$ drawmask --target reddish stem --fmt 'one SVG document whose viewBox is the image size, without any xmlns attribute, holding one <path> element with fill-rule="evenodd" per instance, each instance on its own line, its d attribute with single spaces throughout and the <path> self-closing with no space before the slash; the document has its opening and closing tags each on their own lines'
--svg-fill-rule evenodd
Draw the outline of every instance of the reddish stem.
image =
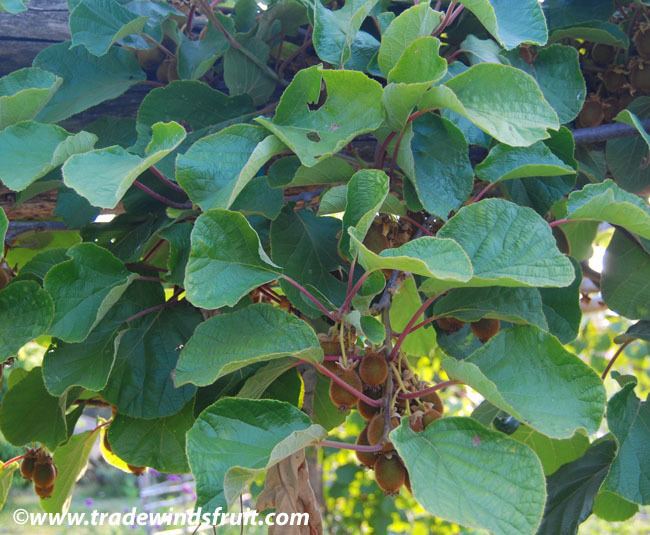
<svg viewBox="0 0 650 535">
<path fill-rule="evenodd" d="M 179 185 L 168 178 L 154 166 L 148 168 L 152 173 L 157 178 L 166 185 L 178 192 L 185 194 L 186 193 Z"/>
<path fill-rule="evenodd" d="M 154 199 L 168 206 L 179 209 L 188 209 L 192 207 L 192 203 L 178 203 L 167 198 L 157 193 L 142 183 L 136 180 L 133 185 Z"/>
<path fill-rule="evenodd" d="M 349 309 L 352 300 L 356 295 L 359 291 L 372 272 L 365 272 L 357 281 L 352 288 L 348 291 L 344 302 L 341 306 L 339 310 L 340 315 L 346 314 Z"/>
<path fill-rule="evenodd" d="M 613 366 L 616 361 L 625 348 L 633 341 L 629 340 L 619 346 L 619 347 L 613 356 L 608 363 L 606 367 L 601 376 L 602 380 L 606 378 L 610 370 Z"/>
<path fill-rule="evenodd" d="M 432 232 L 427 229 L 422 225 L 410 217 L 405 215 L 402 215 L 398 217 L 407 221 L 408 221 L 422 232 L 422 234 L 433 237 L 434 235 Z"/>
<path fill-rule="evenodd" d="M 460 381 L 451 380 L 442 382 L 435 385 L 422 390 L 406 393 L 401 393 L 397 395 L 401 399 L 411 399 L 423 397 L 429 394 L 433 393 L 437 391 L 453 385 L 462 384 Z"/>
<path fill-rule="evenodd" d="M 142 310 L 135 314 L 129 317 L 125 321 L 125 323 L 128 323 L 152 313 L 156 312 L 166 307 L 166 302 L 162 304 L 156 305 Z"/>
<path fill-rule="evenodd" d="M 355 267 L 356 267 L 357 257 L 355 256 L 352 260 L 349 270 L 348 277 L 346 294 L 347 296 L 350 292 L 353 284 Z"/>
<path fill-rule="evenodd" d="M 344 381 L 336 374 L 320 364 L 315 362 L 301 361 L 312 365 L 321 373 L 326 376 L 359 399 L 372 406 L 377 407 L 381 407 L 382 403 L 382 399 L 376 400 L 367 396 Z"/>
<path fill-rule="evenodd" d="M 340 442 L 338 441 L 322 440 L 317 444 L 322 447 L 327 447 L 339 449 L 345 449 L 354 451 L 371 453 L 380 451 L 384 448 L 384 444 L 380 443 L 373 445 L 363 445 Z"/>
<path fill-rule="evenodd" d="M 374 163 L 374 167 L 378 169 L 383 169 L 385 162 L 385 156 L 389 145 L 393 139 L 397 134 L 397 132 L 390 132 L 387 136 L 383 142 L 377 148 L 375 154 Z"/>
<path fill-rule="evenodd" d="M 562 218 L 564 219 L 560 219 L 550 222 L 549 225 L 552 228 L 562 225 L 571 221 L 567 218 Z"/>
<path fill-rule="evenodd" d="M 277 294 L 271 290 L 263 286 L 261 286 L 257 289 L 262 293 L 272 300 L 279 304 L 283 302 Z"/>
<path fill-rule="evenodd" d="M 468 204 L 471 204 L 479 201 L 497 184 L 495 183 L 490 183 L 482 189 L 474 198 L 472 198 Z"/>
<path fill-rule="evenodd" d="M 399 353 L 400 348 L 404 341 L 420 317 L 433 302 L 437 299 L 438 295 L 433 295 L 426 300 L 425 300 L 415 313 L 413 315 L 398 338 L 395 345 L 391 351 L 389 359 L 394 360 Z"/>
<path fill-rule="evenodd" d="M 142 262 L 146 263 L 158 250 L 164 243 L 166 241 L 163 239 L 159 239 L 156 243 L 145 255 L 142 260 Z M 162 270 L 166 272 L 168 270 Z"/>
<path fill-rule="evenodd" d="M 12 463 L 21 461 L 25 456 L 26 455 L 21 455 L 10 459 L 7 461 L 3 463 L 2 468 L 3 469 L 7 467 Z"/>
<path fill-rule="evenodd" d="M 297 289 L 311 302 L 326 316 L 333 321 L 338 321 L 337 317 L 323 305 L 323 303 L 319 300 L 310 292 L 299 283 L 290 277 L 286 275 L 282 275 L 282 278 L 295 288 Z"/>
</svg>

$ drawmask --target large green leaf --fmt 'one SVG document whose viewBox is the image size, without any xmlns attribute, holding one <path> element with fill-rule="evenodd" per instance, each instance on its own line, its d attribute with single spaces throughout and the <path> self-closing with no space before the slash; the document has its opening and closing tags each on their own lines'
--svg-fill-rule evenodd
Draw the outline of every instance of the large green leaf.
<svg viewBox="0 0 650 535">
<path fill-rule="evenodd" d="M 569 259 L 560 253 L 548 224 L 530 208 L 520 207 L 510 202 L 500 199 L 486 199 L 463 208 L 443 226 L 436 236 L 440 238 L 450 238 L 456 241 L 465 251 L 470 258 L 474 273 L 470 281 L 460 286 L 478 287 L 485 286 L 562 287 L 569 285 L 575 278 L 574 268 Z M 435 290 L 435 286 L 427 285 L 423 288 L 429 292 Z"/>
<path fill-rule="evenodd" d="M 70 42 L 62 42 L 50 46 L 39 53 L 34 60 L 34 66 L 49 70 L 64 80 L 61 86 L 54 96 L 36 118 L 44 122 L 58 122 L 107 100 L 115 98 L 146 78 L 145 73 L 140 68 L 134 54 L 123 48 L 113 47 L 102 57 L 95 57 L 83 47 L 70 48 Z"/>
<path fill-rule="evenodd" d="M 186 444 L 186 433 L 194 423 L 194 403 L 190 401 L 180 412 L 171 416 L 149 420 L 132 418 L 119 413 L 115 417 L 108 430 L 108 438 L 112 451 L 119 457 L 131 465 L 151 467 L 160 472 L 175 473 L 189 472 L 185 448 Z"/>
<path fill-rule="evenodd" d="M 300 160 L 295 156 L 288 156 L 276 160 L 268 169 L 268 177 L 270 184 L 274 187 L 289 187 L 315 185 L 344 183 L 348 181 L 355 171 L 353 166 L 345 160 L 337 157 L 333 157 L 322 160 L 311 168 L 300 164 Z"/>
<path fill-rule="evenodd" d="M 339 151 L 355 137 L 374 130 L 380 126 L 383 121 L 384 116 L 381 104 L 382 88 L 380 84 L 358 71 L 326 70 L 319 66 L 314 66 L 300 71 L 286 89 L 281 98 L 272 121 L 262 117 L 255 119 L 285 143 L 300 159 L 303 165 L 310 167 Z M 312 111 L 308 105 L 318 104 L 321 93 L 321 85 L 324 80 L 328 99 L 317 109 Z"/>
<path fill-rule="evenodd" d="M 405 278 L 394 294 L 391 303 L 389 311 L 389 319 L 391 328 L 395 332 L 402 332 L 410 320 L 420 307 L 422 303 L 414 278 L 411 276 Z M 418 329 L 407 336 L 402 343 L 401 350 L 410 355 L 423 356 L 432 356 L 437 347 L 436 332 L 433 327 L 428 326 L 423 328 Z M 419 322 L 425 319 L 424 313 L 418 319 Z"/>
<path fill-rule="evenodd" d="M 477 177 L 488 182 L 495 183 L 499 181 L 529 177 L 552 177 L 560 175 L 575 174 L 576 170 L 557 157 L 544 142 L 538 142 L 529 147 L 512 147 L 500 144 L 492 148 L 487 156 L 475 169 Z"/>
<path fill-rule="evenodd" d="M 318 338 L 312 328 L 302 320 L 276 307 L 265 304 L 257 304 L 228 313 L 217 315 L 201 324 L 182 350 L 175 372 L 175 385 L 182 385 L 190 383 L 200 386 L 209 385 L 221 377 L 251 364 L 292 356 L 298 359 L 321 361 L 323 354 Z"/>
<path fill-rule="evenodd" d="M 223 398 L 203 411 L 187 434 L 187 450 L 190 467 L 196 479 L 197 505 L 209 509 L 229 506 L 256 476 L 283 459 L 323 438 L 327 434 L 321 426 L 312 424 L 307 416 L 295 407 L 285 402 L 269 400 L 251 400 L 235 398 Z"/>
<path fill-rule="evenodd" d="M 535 533 L 541 519 L 545 501 L 544 478 L 540 462 L 528 447 L 497 432 L 489 430 L 471 418 L 450 417 L 435 421 L 419 433 L 413 432 L 406 422 L 391 432 L 390 438 L 408 471 L 414 496 L 427 511 L 436 516 L 469 527 L 489 529 L 492 533 L 518 535 Z"/>
<path fill-rule="evenodd" d="M 552 438 L 569 438 L 579 429 L 584 429 L 589 433 L 597 430 L 603 417 L 606 397 L 602 382 L 595 372 L 575 355 L 567 351 L 556 338 L 532 326 L 516 326 L 501 331 L 463 361 L 448 357 L 443 358 L 443 366 L 450 376 L 467 384 L 478 391 L 490 402 L 540 432 Z M 539 403 L 544 398 L 547 403 Z"/>
<path fill-rule="evenodd" d="M 447 72 L 447 61 L 440 56 L 439 52 L 441 44 L 437 38 L 429 36 L 423 36 L 413 40 L 405 50 L 397 62 L 388 74 L 388 82 L 411 84 L 421 84 L 426 87 L 444 77 Z"/>
<path fill-rule="evenodd" d="M 384 74 L 388 75 L 391 70 L 397 64 L 405 50 L 419 37 L 431 35 L 433 31 L 440 23 L 442 19 L 442 13 L 433 10 L 427 2 L 410 7 L 393 20 L 383 34 L 382 37 L 377 59 L 379 67 Z"/>
<path fill-rule="evenodd" d="M 192 385 L 177 387 L 173 383 L 172 372 L 176 367 L 179 356 L 179 348 L 186 344 L 201 319 L 201 314 L 186 302 L 147 316 L 145 321 L 120 333 L 115 342 L 115 361 L 105 388 L 102 392 L 103 397 L 118 408 L 119 413 L 136 418 L 155 419 L 172 415 L 180 411 L 195 394 L 196 388 Z"/>
<path fill-rule="evenodd" d="M 471 263 L 465 252 L 454 240 L 431 237 L 423 237 L 412 240 L 397 248 L 385 249 L 378 255 L 364 246 L 362 242 L 355 237 L 354 233 L 350 232 L 352 247 L 356 249 L 358 256 L 359 264 L 367 271 L 373 271 L 385 269 L 399 270 L 426 277 L 430 277 L 440 281 L 453 281 L 453 284 L 462 284 L 470 280 L 473 274 Z"/>
<path fill-rule="evenodd" d="M 7 499 L 13 480 L 14 473 L 21 465 L 15 461 L 10 464 L 0 462 L 0 511 L 2 511 Z"/>
<path fill-rule="evenodd" d="M 183 34 L 180 37 L 181 41 L 178 47 L 177 58 L 178 56 L 178 73 L 181 78 L 187 80 L 199 79 L 209 71 L 217 60 L 229 49 L 230 45 L 223 33 L 210 25 L 200 39 L 195 40 Z M 220 19 L 225 26 L 232 23 L 230 18 L 224 16 L 220 13 L 214 14 Z"/>
<path fill-rule="evenodd" d="M 538 533 L 542 535 L 572 534 L 577 533 L 578 527 L 591 513 L 595 498 L 608 472 L 616 451 L 616 441 L 606 439 L 593 444 L 582 457 L 563 466 L 547 479 L 548 496 L 543 520 Z"/>
<path fill-rule="evenodd" d="M 245 295 L 253 289 L 278 277 L 279 269 L 270 259 L 261 247 L 259 237 L 242 214 L 220 209 L 213 209 L 204 213 L 196 220 L 191 236 L 191 248 L 189 260 L 186 267 L 185 285 L 188 300 L 195 305 L 203 308 L 214 309 L 227 305 L 232 307 Z"/>
<path fill-rule="evenodd" d="M 114 0 L 79 0 L 69 16 L 69 24 L 71 36 L 71 47 L 83 46 L 91 53 L 96 56 L 103 56 L 114 43 L 130 35 L 142 32 L 148 19 L 146 16 L 138 16 L 124 7 L 118 2 Z"/>
<path fill-rule="evenodd" d="M 474 14 L 488 31 L 493 35 L 502 46 L 508 50 L 512 49 L 523 43 L 542 45 L 546 44 L 548 37 L 548 31 L 545 18 L 538 0 L 522 0 L 515 2 L 504 0 L 459 0 L 462 4 Z"/>
<path fill-rule="evenodd" d="M 607 248 L 604 258 L 604 266 L 602 274 L 601 289 L 603 298 L 610 309 L 630 319 L 650 319 L 650 255 L 638 243 L 627 237 L 622 231 L 617 230 Z"/>
<path fill-rule="evenodd" d="M 620 226 L 646 239 L 650 239 L 650 207 L 647 202 L 635 195 L 627 192 L 618 187 L 611 179 L 597 184 L 588 184 L 580 190 L 569 194 L 567 209 L 569 219 L 576 220 L 589 220 L 606 221 L 613 225 Z"/>
<path fill-rule="evenodd" d="M 528 324 L 536 326 L 543 330 L 548 330 L 547 320 L 544 314 L 542 300 L 538 289 L 532 288 L 485 287 L 487 288 L 461 288 L 453 290 L 436 301 L 433 308 L 433 314 L 437 316 L 450 316 L 466 322 L 475 322 L 482 318 L 492 318 L 520 324 Z"/>
<path fill-rule="evenodd" d="M 607 420 L 610 431 L 615 435 L 619 445 L 618 453 L 612 464 L 609 474 L 604 486 L 609 490 L 632 502 L 644 505 L 650 504 L 650 482 L 646 476 L 650 467 L 650 452 L 648 448 L 650 441 L 650 405 L 647 400 L 642 402 L 635 394 L 636 380 L 628 383 L 608 401 Z"/>
<path fill-rule="evenodd" d="M 427 90 L 430 84 L 424 83 L 390 83 L 385 86 L 382 98 L 384 107 L 386 112 L 386 122 L 388 127 L 393 131 L 400 132 L 406 128 L 410 115 L 418 104 Z M 408 131 L 405 131 L 405 135 L 408 135 Z"/>
<path fill-rule="evenodd" d="M 84 473 L 92 450 L 100 433 L 100 427 L 93 430 L 83 432 L 73 436 L 69 440 L 54 451 L 53 461 L 57 469 L 57 477 L 53 492 L 51 497 L 40 500 L 40 506 L 44 511 L 52 513 L 67 512 L 70 506 L 73 492 L 76 482 Z"/>
<path fill-rule="evenodd" d="M 38 68 L 24 68 L 13 72 L 6 76 L 0 78 L 0 130 L 22 121 L 33 119 L 50 100 L 63 82 L 61 78 L 45 70 Z"/>
<path fill-rule="evenodd" d="M 9 390 L 4 394 L 0 408 L 0 430 L 7 441 L 15 445 L 20 446 L 33 442 L 41 442 L 51 450 L 67 438 L 67 428 L 62 400 L 49 394 L 45 388 L 41 368 L 36 366 L 18 382 L 10 386 Z"/>
<path fill-rule="evenodd" d="M 54 313 L 54 305 L 50 296 L 35 281 L 15 281 L 0 291 L 0 363 L 9 357 L 17 353 L 22 346 L 33 339 L 48 332 Z"/>
<path fill-rule="evenodd" d="M 270 135 L 261 127 L 250 125 L 234 125 L 218 132 L 200 139 L 184 154 L 178 157 L 176 165 L 176 176 L 179 183 L 188 194 L 190 198 L 204 210 L 215 208 L 229 208 L 244 188 L 268 160 L 286 149 L 283 143 L 274 135 Z"/>
<path fill-rule="evenodd" d="M 343 229 L 339 246 L 341 254 L 347 257 L 350 253 L 350 237 L 347 231 L 350 227 L 354 227 L 354 233 L 357 239 L 362 241 L 370 228 L 372 223 L 385 200 L 389 192 L 389 178 L 383 171 L 371 169 L 357 171 L 350 180 L 347 186 L 346 201 L 346 206 L 342 221 Z"/>
<path fill-rule="evenodd" d="M 161 304 L 164 300 L 162 288 L 147 281 L 136 281 L 128 287 L 122 296 L 111 308 L 82 343 L 67 343 L 60 341 L 54 341 L 46 353 L 43 362 L 43 372 L 46 388 L 52 395 L 61 395 L 72 386 L 80 386 L 92 391 L 99 391 L 105 387 L 115 359 L 115 338 L 127 319 L 143 310 Z"/>
<path fill-rule="evenodd" d="M 93 148 L 97 140 L 95 135 L 83 131 L 74 135 L 55 125 L 45 124 L 30 121 L 16 124 L 0 131 L 0 181 L 7 187 L 15 191 L 22 191 L 34 182 L 62 164 L 73 154 L 85 152 Z"/>
<path fill-rule="evenodd" d="M 340 68 L 350 59 L 352 45 L 362 23 L 376 4 L 378 0 L 347 0 L 342 8 L 332 11 L 319 2 L 314 3 L 313 41 L 314 47 L 320 59 Z"/>
<path fill-rule="evenodd" d="M 104 208 L 115 208 L 135 180 L 150 167 L 154 165 L 177 147 L 184 139 L 186 135 L 185 129 L 175 121 L 167 123 L 157 123 L 152 126 L 152 138 L 146 148 L 144 158 L 130 153 L 120 146 L 114 146 L 74 155 L 68 159 L 62 168 L 64 183 L 89 200 L 92 205 Z"/>
<path fill-rule="evenodd" d="M 55 308 L 53 322 L 48 334 L 69 342 L 82 342 L 121 296 L 136 276 L 128 271 L 123 264 L 108 251 L 92 243 L 82 243 L 70 248 L 67 253 L 70 259 L 53 267 L 45 276 L 44 287 L 53 299 Z"/>
<path fill-rule="evenodd" d="M 419 106 L 423 108 L 446 108 L 461 115 L 501 142 L 513 146 L 529 146 L 538 141 L 549 137 L 547 129 L 557 130 L 560 126 L 557 114 L 545 99 L 535 80 L 529 75 L 514 67 L 490 63 L 480 63 L 447 81 L 445 86 L 434 87 L 427 92 Z"/>
<path fill-rule="evenodd" d="M 276 87 L 276 80 L 272 75 L 273 71 L 263 69 L 237 48 L 231 46 L 225 53 L 223 63 L 224 74 L 223 78 L 231 96 L 242 95 L 249 95 L 255 105 L 266 103 Z M 239 44 L 257 58 L 261 64 L 266 64 L 270 56 L 270 47 L 261 39 L 255 35 L 237 34 L 235 37 Z"/>
<path fill-rule="evenodd" d="M 412 133 L 408 132 L 401 144 L 397 162 L 413 183 L 419 199 L 425 210 L 446 220 L 450 212 L 459 208 L 471 193 L 474 175 L 470 162 L 467 142 L 461 131 L 450 121 L 432 114 L 428 114 L 412 123 Z"/>
<path fill-rule="evenodd" d="M 539 289 L 542 301 L 544 314 L 548 324 L 548 331 L 555 336 L 563 343 L 568 343 L 576 339 L 578 335 L 582 316 L 582 312 L 580 304 L 581 293 L 580 288 L 582 281 L 582 271 L 577 261 L 573 260 L 575 274 L 575 279 L 569 286 L 562 288 L 543 288 Z"/>
</svg>

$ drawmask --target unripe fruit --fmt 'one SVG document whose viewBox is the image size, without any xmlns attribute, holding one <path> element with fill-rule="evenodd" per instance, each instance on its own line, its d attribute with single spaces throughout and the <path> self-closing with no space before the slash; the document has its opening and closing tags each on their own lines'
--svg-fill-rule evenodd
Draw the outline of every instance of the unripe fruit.
<svg viewBox="0 0 650 535">
<path fill-rule="evenodd" d="M 436 320 L 436 322 L 440 328 L 442 330 L 448 333 L 456 332 L 464 326 L 463 322 L 455 318 L 451 317 L 443 317 Z"/>
<path fill-rule="evenodd" d="M 630 69 L 630 81 L 633 88 L 638 91 L 646 93 L 650 92 L 650 65 L 643 62 L 635 62 Z"/>
<path fill-rule="evenodd" d="M 406 480 L 406 470 L 400 459 L 395 453 L 389 456 L 380 456 L 377 460 L 374 466 L 376 482 L 383 491 L 388 495 L 392 495 L 397 493 Z"/>
<path fill-rule="evenodd" d="M 419 399 L 423 402 L 432 404 L 434 409 L 441 414 L 445 413 L 444 412 L 444 406 L 442 401 L 437 392 L 430 392 Z"/>
<path fill-rule="evenodd" d="M 136 55 L 138 62 L 143 69 L 150 71 L 156 69 L 159 64 L 163 61 L 164 57 L 164 53 L 157 47 L 146 49 L 140 49 L 136 50 Z"/>
<path fill-rule="evenodd" d="M 611 46 L 603 44 L 595 44 L 592 49 L 591 54 L 591 58 L 597 65 L 602 66 L 607 66 L 613 62 L 615 58 L 616 54 L 616 49 Z"/>
<path fill-rule="evenodd" d="M 605 112 L 602 103 L 598 97 L 592 96 L 586 100 L 578 117 L 578 124 L 582 127 L 592 127 L 600 125 L 603 121 L 605 117 Z"/>
<path fill-rule="evenodd" d="M 21 475 L 25 479 L 31 480 L 33 476 L 36 459 L 37 455 L 37 450 L 31 449 L 27 451 L 21 463 L 20 468 Z"/>
<path fill-rule="evenodd" d="M 371 387 L 376 387 L 384 384 L 388 376 L 388 366 L 386 360 L 383 355 L 375 353 L 367 353 L 362 359 L 359 368 L 359 375 L 363 383 Z"/>
<path fill-rule="evenodd" d="M 375 406 L 371 405 L 360 399 L 359 399 L 357 403 L 357 409 L 359 413 L 365 420 L 369 420 L 373 418 L 382 408 Z M 364 393 L 373 399 L 380 399 L 383 390 L 379 389 L 364 391 Z"/>
<path fill-rule="evenodd" d="M 378 453 L 374 452 L 365 452 L 355 451 L 356 456 L 359 462 L 363 465 L 369 468 L 373 468 L 376 461 L 378 457 Z M 359 445 L 370 445 L 367 438 L 367 427 L 362 430 L 357 439 L 356 444 Z"/>
<path fill-rule="evenodd" d="M 442 415 L 440 412 L 435 409 L 431 408 L 426 411 L 422 417 L 423 428 L 425 428 L 434 421 L 440 419 Z"/>
<path fill-rule="evenodd" d="M 46 488 L 53 485 L 57 474 L 55 466 L 52 463 L 50 458 L 49 462 L 37 462 L 34 467 L 33 476 L 33 480 L 36 487 Z"/>
<path fill-rule="evenodd" d="M 384 434 L 384 427 L 385 421 L 383 412 L 380 412 L 369 421 L 367 428 L 367 438 L 370 445 L 376 445 L 380 443 Z M 391 452 L 394 448 L 391 442 L 387 440 L 382 449 L 383 452 Z M 391 419 L 391 430 L 395 428 L 399 425 L 399 420 L 395 415 Z"/>
<path fill-rule="evenodd" d="M 642 24 L 634 35 L 633 40 L 637 50 L 640 55 L 646 59 L 650 59 L 650 26 L 646 24 Z"/>
<path fill-rule="evenodd" d="M 337 383 L 333 381 L 330 384 L 329 392 L 330 398 L 333 404 L 343 411 L 346 411 L 356 404 L 357 400 L 357 396 L 345 389 Z M 343 368 L 338 365 L 337 376 L 356 390 L 361 391 L 362 387 L 361 379 L 360 379 L 355 370 Z"/>
<path fill-rule="evenodd" d="M 484 343 L 494 336 L 500 329 L 500 321 L 496 319 L 484 318 L 471 324 L 472 331 L 479 340 Z"/>
<path fill-rule="evenodd" d="M 600 76 L 606 89 L 611 93 L 619 93 L 624 89 L 627 83 L 626 71 L 620 67 L 614 67 L 601 74 Z"/>
<path fill-rule="evenodd" d="M 37 495 L 41 498 L 47 498 L 51 497 L 52 493 L 53 493 L 54 485 L 52 485 L 47 487 L 43 487 L 35 486 L 34 489 Z"/>
</svg>

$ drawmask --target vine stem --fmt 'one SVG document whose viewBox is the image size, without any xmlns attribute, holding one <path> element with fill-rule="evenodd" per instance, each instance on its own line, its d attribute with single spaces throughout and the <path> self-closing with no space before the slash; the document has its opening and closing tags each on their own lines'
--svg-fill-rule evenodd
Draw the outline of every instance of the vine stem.
<svg viewBox="0 0 650 535">
<path fill-rule="evenodd" d="M 332 321 L 338 321 L 337 316 L 333 312 L 328 310 L 323 304 L 320 300 L 319 300 L 310 292 L 306 288 L 296 281 L 290 277 L 286 275 L 281 275 L 282 279 L 289 283 L 291 285 L 298 290 L 321 311 L 325 315 Z"/>
<path fill-rule="evenodd" d="M 618 358 L 626 347 L 633 341 L 629 340 L 619 346 L 619 347 L 613 356 L 608 363 L 606 367 L 601 376 L 601 379 L 604 380 L 607 376 L 609 372 Z"/>
<path fill-rule="evenodd" d="M 410 333 L 420 317 L 426 310 L 439 296 L 434 294 L 423 302 L 416 312 L 413 315 L 399 336 L 390 354 L 390 360 L 394 360 L 406 337 Z"/>
<path fill-rule="evenodd" d="M 359 291 L 372 272 L 367 271 L 362 275 L 347 293 L 344 303 L 341 306 L 339 310 L 341 315 L 345 314 L 348 310 L 350 306 L 351 302 L 354 297 Z"/>
<path fill-rule="evenodd" d="M 138 312 L 127 318 L 124 322 L 128 323 L 152 313 L 156 312 L 166 307 L 166 303 L 162 303 L 142 310 Z"/>
<path fill-rule="evenodd" d="M 344 381 L 337 375 L 319 363 L 306 361 L 301 361 L 313 365 L 318 371 L 332 380 L 344 389 L 369 405 L 376 407 L 381 407 L 382 403 L 382 399 L 376 400 L 367 396 Z"/>
<path fill-rule="evenodd" d="M 363 445 L 347 443 L 338 441 L 322 440 L 317 444 L 322 447 L 327 447 L 339 449 L 344 449 L 356 451 L 361 452 L 365 452 L 369 453 L 378 452 L 382 450 L 384 446 L 381 442 L 375 445 Z"/>
<path fill-rule="evenodd" d="M 422 235 L 433 237 L 434 235 L 432 232 L 427 229 L 422 225 L 412 218 L 408 216 L 402 215 L 400 215 L 399 218 L 404 220 L 410 223 L 416 227 L 420 232 L 421 230 Z"/>
<path fill-rule="evenodd" d="M 18 462 L 22 460 L 25 456 L 24 453 L 23 455 L 17 456 L 8 460 L 2 464 L 2 469 L 4 469 L 14 462 Z"/>
<path fill-rule="evenodd" d="M 284 86 L 289 84 L 280 77 L 254 54 L 240 44 L 221 22 L 210 7 L 205 0 L 196 0 L 197 4 L 203 13 L 217 30 L 222 33 L 231 46 L 249 59 L 253 63 L 261 69 L 264 74 L 278 83 Z"/>
<path fill-rule="evenodd" d="M 563 218 L 550 222 L 549 225 L 552 229 L 553 228 L 570 222 L 573 221 L 567 218 Z"/>
<path fill-rule="evenodd" d="M 136 187 L 154 199 L 168 206 L 179 209 L 187 209 L 192 208 L 192 203 L 178 203 L 159 194 L 137 180 L 134 182 L 134 186 Z"/>
<path fill-rule="evenodd" d="M 377 146 L 374 159 L 374 167 L 378 169 L 383 169 L 385 160 L 385 156 L 389 145 L 393 139 L 398 133 L 394 131 L 390 132 L 381 144 Z"/>
<path fill-rule="evenodd" d="M 417 391 L 405 393 L 401 393 L 397 396 L 401 399 L 412 399 L 422 397 L 448 387 L 450 386 L 464 384 L 459 381 L 453 380 L 448 380 L 450 381 L 445 381 L 424 389 Z"/>
<path fill-rule="evenodd" d="M 180 193 L 187 194 L 179 185 L 168 178 L 160 171 L 154 166 L 148 168 L 152 174 L 162 182 L 169 187 Z"/>
<path fill-rule="evenodd" d="M 490 183 L 485 187 L 473 198 L 472 198 L 468 204 L 472 204 L 481 200 L 496 184 L 497 183 Z"/>
</svg>

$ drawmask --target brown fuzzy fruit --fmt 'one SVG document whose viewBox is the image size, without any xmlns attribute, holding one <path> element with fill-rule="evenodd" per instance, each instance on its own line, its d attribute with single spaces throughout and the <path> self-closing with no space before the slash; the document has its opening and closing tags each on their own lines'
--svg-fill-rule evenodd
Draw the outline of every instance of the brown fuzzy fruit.
<svg viewBox="0 0 650 535">
<path fill-rule="evenodd" d="M 164 57 L 164 53 L 158 47 L 154 47 L 149 49 L 140 49 L 136 50 L 136 55 L 139 65 L 145 70 L 151 71 L 157 68 L 159 64 L 163 61 Z"/>
<path fill-rule="evenodd" d="M 39 497 L 44 499 L 47 498 L 51 497 L 52 493 L 53 493 L 54 485 L 49 485 L 51 486 L 45 487 L 35 486 L 34 489 L 36 493 Z"/>
<path fill-rule="evenodd" d="M 426 411 L 422 417 L 423 428 L 425 428 L 434 421 L 439 419 L 443 416 L 440 412 L 435 409 L 431 408 Z"/>
<path fill-rule="evenodd" d="M 483 318 L 483 319 L 471 324 L 472 331 L 479 340 L 484 343 L 494 336 L 500 329 L 500 321 L 496 319 Z"/>
<path fill-rule="evenodd" d="M 598 97 L 594 96 L 590 96 L 585 102 L 581 111 L 578 117 L 578 124 L 582 127 L 592 127 L 600 125 L 604 121 L 605 115 L 605 111 L 602 103 Z"/>
<path fill-rule="evenodd" d="M 57 474 L 57 471 L 50 458 L 49 461 L 41 462 L 37 461 L 34 467 L 33 476 L 32 478 L 36 487 L 46 488 L 53 485 Z"/>
<path fill-rule="evenodd" d="M 600 75 L 600 77 L 606 89 L 611 93 L 619 93 L 624 90 L 628 81 L 627 78 L 625 69 L 619 66 L 616 66 L 611 69 L 609 69 Z"/>
<path fill-rule="evenodd" d="M 33 476 L 35 464 L 37 456 L 37 450 L 31 449 L 26 452 L 26 453 L 21 463 L 20 468 L 21 475 L 25 479 L 31 480 Z"/>
<path fill-rule="evenodd" d="M 635 90 L 645 93 L 650 93 L 650 63 L 646 63 L 641 61 L 637 61 L 631 66 L 630 73 L 630 83 Z"/>
<path fill-rule="evenodd" d="M 420 398 L 421 401 L 425 403 L 429 403 L 433 405 L 433 408 L 441 414 L 444 413 L 444 405 L 442 401 L 437 392 L 431 392 L 425 395 Z M 424 386 L 421 387 L 424 388 Z"/>
<path fill-rule="evenodd" d="M 384 384 L 388 376 L 388 366 L 386 360 L 383 355 L 376 353 L 367 353 L 362 359 L 359 368 L 359 375 L 363 383 L 371 387 L 377 387 Z"/>
<path fill-rule="evenodd" d="M 373 418 L 382 408 L 371 405 L 360 399 L 357 402 L 357 409 L 359 413 L 365 420 L 369 420 Z M 369 389 L 363 392 L 368 396 L 373 399 L 380 399 L 383 393 L 382 389 L 375 389 L 373 390 Z"/>
<path fill-rule="evenodd" d="M 616 56 L 616 49 L 611 46 L 603 44 L 595 44 L 592 49 L 591 54 L 591 59 L 598 65 L 602 67 L 607 66 L 613 62 Z"/>
<path fill-rule="evenodd" d="M 635 45 L 638 52 L 643 58 L 650 59 L 650 25 L 646 24 L 641 24 L 638 29 L 634 35 L 633 40 Z"/>
<path fill-rule="evenodd" d="M 449 317 L 443 317 L 436 320 L 436 322 L 440 328 L 442 330 L 448 333 L 456 332 L 464 326 L 464 322 L 461 321 L 455 318 Z"/>
<path fill-rule="evenodd" d="M 383 491 L 388 495 L 392 495 L 397 493 L 406 480 L 406 470 L 400 459 L 395 453 L 389 456 L 380 456 L 377 460 L 374 466 L 376 482 Z"/>
<path fill-rule="evenodd" d="M 330 398 L 333 404 L 343 411 L 348 410 L 357 403 L 357 396 L 347 390 L 334 381 L 331 381 L 329 391 Z M 335 372 L 338 377 L 346 383 L 358 391 L 362 391 L 362 384 L 360 379 L 355 370 L 338 366 L 338 370 Z"/>
<path fill-rule="evenodd" d="M 384 431 L 384 415 L 381 411 L 369 421 L 367 428 L 367 437 L 370 445 L 376 445 L 380 443 L 383 437 Z M 393 444 L 388 440 L 383 444 L 382 452 L 389 452 L 394 450 Z M 391 418 L 391 430 L 396 428 L 399 424 L 399 419 L 396 415 Z"/>
<path fill-rule="evenodd" d="M 420 411 L 414 413 L 409 416 L 409 425 L 412 430 L 417 433 L 423 431 L 424 427 L 422 418 L 424 414 Z"/>
<path fill-rule="evenodd" d="M 376 461 L 378 457 L 378 453 L 374 452 L 365 452 L 355 451 L 356 456 L 359 462 L 363 465 L 369 468 L 373 468 Z M 368 441 L 367 434 L 367 427 L 362 430 L 357 439 L 356 444 L 359 445 L 370 445 Z"/>
</svg>

